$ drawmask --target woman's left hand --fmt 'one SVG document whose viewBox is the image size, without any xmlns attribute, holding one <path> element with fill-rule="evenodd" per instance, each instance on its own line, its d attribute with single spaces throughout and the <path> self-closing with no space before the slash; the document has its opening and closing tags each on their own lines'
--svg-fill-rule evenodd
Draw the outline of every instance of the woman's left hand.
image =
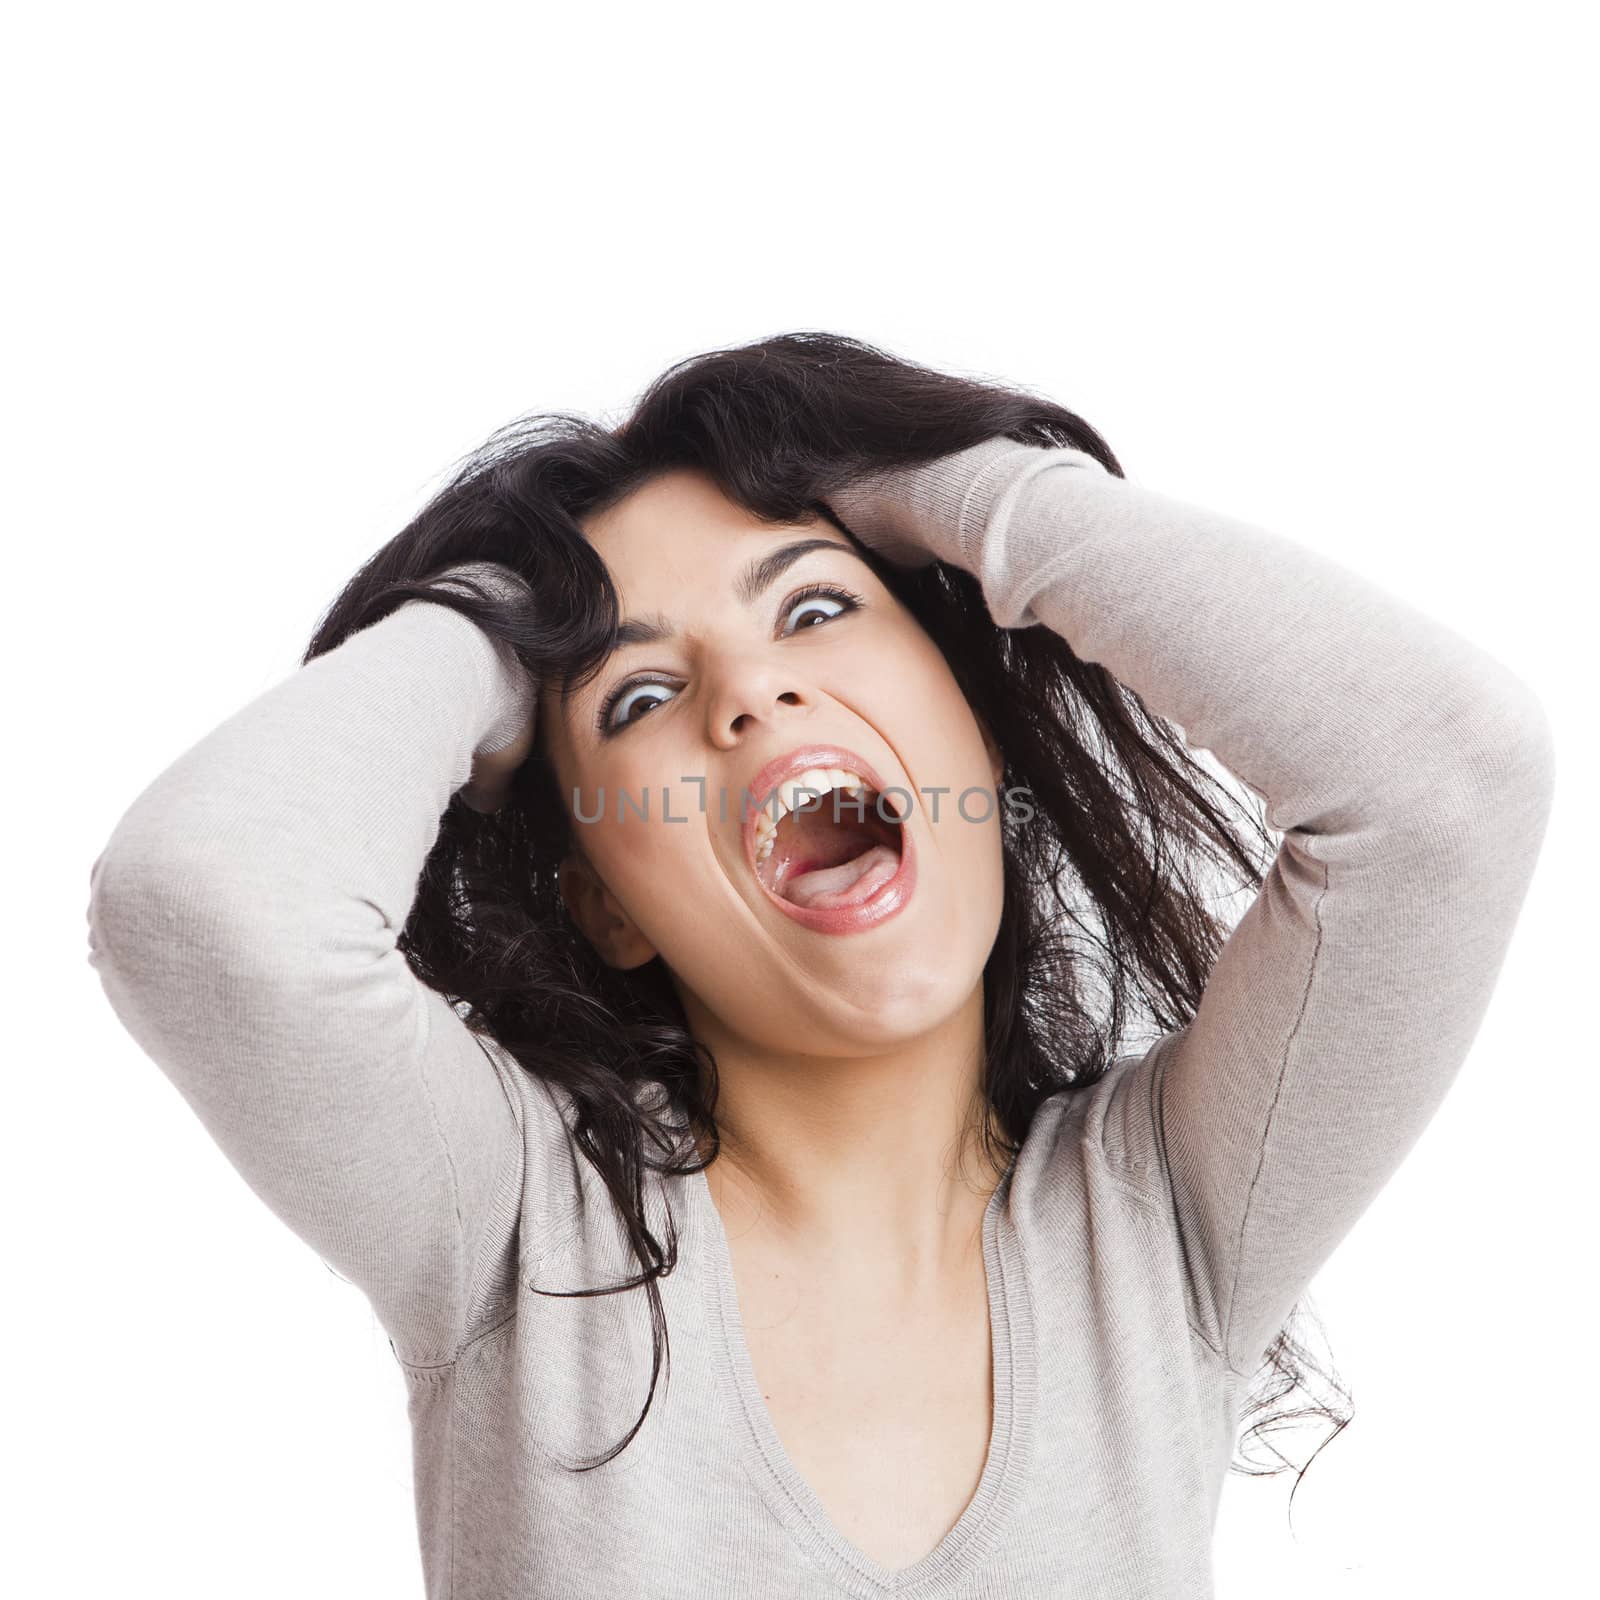
<svg viewBox="0 0 1600 1600">
<path fill-rule="evenodd" d="M 827 502 L 829 508 L 862 544 L 896 565 L 914 568 L 929 565 L 939 557 L 928 541 L 926 529 L 919 526 L 911 500 L 909 479 L 923 468 L 913 467 L 874 471 L 859 475 L 833 493 Z"/>
<path fill-rule="evenodd" d="M 825 503 L 860 542 L 894 564 L 920 568 L 938 559 L 977 575 L 977 551 L 983 530 L 962 514 L 978 478 L 991 470 L 1007 471 L 999 463 L 1019 452 L 1042 450 L 1043 446 L 1023 445 L 1005 435 L 993 436 L 965 449 L 922 463 L 863 472 L 835 491 Z"/>
</svg>

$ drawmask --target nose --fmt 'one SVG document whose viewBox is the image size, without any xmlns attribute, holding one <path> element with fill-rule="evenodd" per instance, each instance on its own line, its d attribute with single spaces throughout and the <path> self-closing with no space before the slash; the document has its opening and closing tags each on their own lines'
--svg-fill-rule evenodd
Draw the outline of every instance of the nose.
<svg viewBox="0 0 1600 1600">
<path fill-rule="evenodd" d="M 733 749 L 764 727 L 773 728 L 785 722 L 799 722 L 809 715 L 816 701 L 813 693 L 789 665 L 748 655 L 726 661 L 720 670 L 712 693 L 707 697 L 708 737 L 714 747 L 724 750 Z"/>
</svg>

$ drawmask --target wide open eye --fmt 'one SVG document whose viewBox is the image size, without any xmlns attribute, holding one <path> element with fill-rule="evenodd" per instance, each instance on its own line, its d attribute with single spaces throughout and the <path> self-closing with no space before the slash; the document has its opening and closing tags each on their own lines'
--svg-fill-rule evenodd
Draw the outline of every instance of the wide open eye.
<svg viewBox="0 0 1600 1600">
<path fill-rule="evenodd" d="M 608 733 L 616 732 L 647 714 L 653 705 L 665 703 L 677 691 L 655 679 L 637 679 L 618 686 L 606 700 L 601 717 L 603 730 Z"/>
<path fill-rule="evenodd" d="M 798 617 L 803 619 L 784 630 L 786 634 L 791 634 L 833 619 L 856 609 L 863 604 L 861 597 L 846 589 L 833 585 L 819 583 L 808 586 L 789 597 L 784 615 L 786 621 Z"/>
</svg>

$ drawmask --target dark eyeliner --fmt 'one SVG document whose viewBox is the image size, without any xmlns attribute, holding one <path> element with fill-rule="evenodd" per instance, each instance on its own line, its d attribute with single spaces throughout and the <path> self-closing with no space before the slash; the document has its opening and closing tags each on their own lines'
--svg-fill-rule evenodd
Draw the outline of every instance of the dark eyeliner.
<svg viewBox="0 0 1600 1600">
<path fill-rule="evenodd" d="M 836 599 L 845 602 L 845 609 L 838 616 L 847 615 L 865 605 L 863 597 L 838 584 L 818 580 L 792 592 L 779 607 L 778 614 L 783 617 L 803 600 L 821 597 Z M 839 619 L 834 617 L 825 620 L 834 621 Z"/>
<path fill-rule="evenodd" d="M 622 680 L 608 692 L 599 710 L 597 730 L 603 739 L 624 731 L 621 727 L 612 728 L 609 721 L 611 713 L 628 691 L 642 683 L 653 683 L 661 678 L 662 674 L 645 671 Z"/>
</svg>

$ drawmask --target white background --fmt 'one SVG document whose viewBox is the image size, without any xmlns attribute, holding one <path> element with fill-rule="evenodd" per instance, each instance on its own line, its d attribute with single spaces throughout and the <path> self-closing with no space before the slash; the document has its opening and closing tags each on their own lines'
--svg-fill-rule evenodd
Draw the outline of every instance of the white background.
<svg viewBox="0 0 1600 1600">
<path fill-rule="evenodd" d="M 1357 1420 L 1316 1459 L 1285 1518 L 1291 1476 L 1228 1479 L 1215 1548 L 1221 1600 L 1582 1592 L 1591 1580 L 1594 1139 L 1593 920 L 1595 408 L 1594 67 L 1578 5 L 1384 4 L 707 7 L 52 6 L 13 21 L 4 71 L 8 744 L 6 1140 L 6 1587 L 31 1599 L 150 1587 L 166 1596 L 421 1597 L 402 1377 L 368 1308 L 253 1197 L 158 1070 L 120 1029 L 86 962 L 88 868 L 132 797 L 182 750 L 294 667 L 320 611 L 359 562 L 404 524 L 454 459 L 518 413 L 563 408 L 614 420 L 662 367 L 700 351 L 799 327 L 850 333 L 922 362 L 1036 388 L 1088 418 L 1139 482 L 1285 531 L 1360 569 L 1487 646 L 1540 690 L 1557 729 L 1557 811 L 1515 941 L 1477 1044 L 1443 1110 L 1313 1288 Z"/>
</svg>

